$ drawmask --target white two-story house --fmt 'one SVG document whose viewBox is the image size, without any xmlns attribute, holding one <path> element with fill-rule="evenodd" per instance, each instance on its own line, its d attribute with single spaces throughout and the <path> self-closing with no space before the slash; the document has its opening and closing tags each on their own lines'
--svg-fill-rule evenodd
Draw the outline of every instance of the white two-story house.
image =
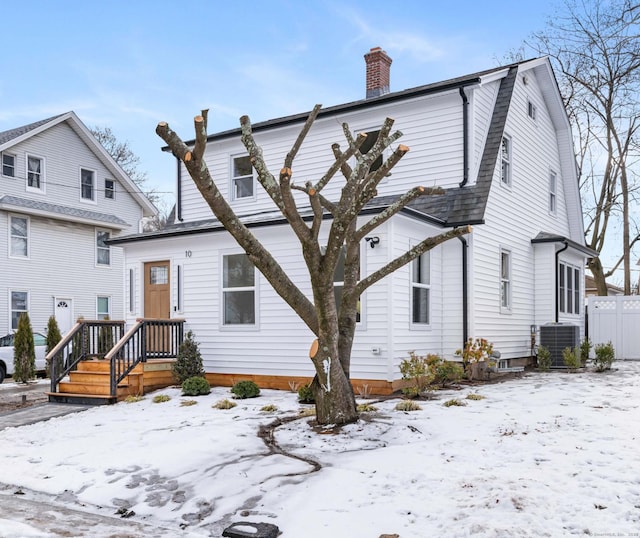
<svg viewBox="0 0 640 538">
<path fill-rule="evenodd" d="M 34 331 L 45 333 L 49 316 L 54 315 L 63 334 L 70 328 L 77 318 L 95 319 L 121 317 L 124 308 L 122 248 L 110 246 L 107 240 L 120 235 L 140 232 L 142 219 L 157 214 L 156 209 L 98 142 L 73 111 L 60 115 L 0 133 L 0 336 L 15 331 L 20 315 L 25 312 L 29 314 Z"/>
<path fill-rule="evenodd" d="M 398 92 L 389 92 L 390 58 L 379 47 L 367 53 L 367 98 L 321 110 L 294 162 L 294 180 L 316 182 L 334 161 L 331 144 L 337 142 L 345 147 L 342 125 L 346 121 L 352 132 L 376 134 L 386 117 L 392 117 L 410 151 L 379 186 L 378 195 L 363 211 L 363 221 L 415 186 L 442 186 L 446 195 L 420 198 L 369 235 L 363 243 L 361 277 L 381 267 L 421 240 L 455 226 L 472 225 L 472 234 L 444 243 L 371 287 L 362 298 L 351 363 L 351 380 L 378 392 L 390 391 L 400 377 L 398 363 L 413 350 L 420 354 L 435 353 L 452 360 L 468 338 L 486 338 L 501 352 L 501 366 L 523 364 L 531 354 L 539 326 L 559 322 L 573 324 L 583 333 L 583 281 L 586 258 L 596 254 L 584 246 L 583 223 L 570 127 L 550 63 L 543 57 Z M 206 370 L 212 383 L 229 384 L 246 377 L 263 386 L 279 386 L 314 375 L 307 353 L 314 336 L 248 261 L 247 257 L 214 217 L 182 165 L 177 172 L 177 204 L 174 223 L 161 232 L 123 236 L 112 242 L 125 248 L 127 321 L 143 316 L 184 318 L 200 344 Z M 234 209 L 301 288 L 311 292 L 298 242 L 267 194 L 258 185 L 238 129 L 209 135 L 205 158 L 215 181 Z M 268 165 L 276 177 L 308 114 L 304 113 L 254 124 L 252 129 Z M 322 192 L 328 199 L 336 199 L 341 182 L 335 178 Z M 306 202 L 302 196 L 296 200 L 303 210 Z"/>
</svg>

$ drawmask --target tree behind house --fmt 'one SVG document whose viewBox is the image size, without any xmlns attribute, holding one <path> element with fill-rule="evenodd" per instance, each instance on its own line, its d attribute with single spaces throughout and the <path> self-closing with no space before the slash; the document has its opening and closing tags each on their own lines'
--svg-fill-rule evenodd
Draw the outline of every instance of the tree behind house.
<svg viewBox="0 0 640 538">
<path fill-rule="evenodd" d="M 35 377 L 35 347 L 33 334 L 30 319 L 27 313 L 23 313 L 19 319 L 17 330 L 15 334 L 14 347 L 14 371 L 13 378 L 15 382 L 25 383 Z"/>
</svg>

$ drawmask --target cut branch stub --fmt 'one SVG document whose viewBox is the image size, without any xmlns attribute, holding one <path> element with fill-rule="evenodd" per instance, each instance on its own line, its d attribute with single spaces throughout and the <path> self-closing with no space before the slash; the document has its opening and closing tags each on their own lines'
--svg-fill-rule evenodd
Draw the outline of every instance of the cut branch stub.
<svg viewBox="0 0 640 538">
<path fill-rule="evenodd" d="M 312 359 L 317 355 L 319 347 L 319 343 L 318 339 L 315 339 L 312 344 L 309 351 L 309 357 Z"/>
</svg>

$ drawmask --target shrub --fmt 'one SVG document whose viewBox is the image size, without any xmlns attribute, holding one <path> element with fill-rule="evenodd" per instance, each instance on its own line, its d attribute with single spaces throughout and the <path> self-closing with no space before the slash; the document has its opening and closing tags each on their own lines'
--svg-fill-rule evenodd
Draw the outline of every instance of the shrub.
<svg viewBox="0 0 640 538">
<path fill-rule="evenodd" d="M 468 405 L 464 401 L 457 399 L 450 399 L 443 403 L 444 407 L 459 406 L 464 406 Z"/>
<path fill-rule="evenodd" d="M 403 359 L 400 364 L 399 368 L 403 379 L 411 381 L 412 384 L 402 389 L 403 393 L 410 398 L 414 398 L 419 396 L 423 393 L 428 390 L 430 384 L 434 379 L 433 371 L 430 367 L 430 362 L 432 363 L 437 359 L 441 359 L 436 355 L 419 356 L 413 351 L 409 351 L 409 359 Z"/>
<path fill-rule="evenodd" d="M 144 400 L 144 398 L 143 396 L 135 395 L 129 395 L 123 400 L 127 403 L 136 403 L 140 401 Z"/>
<path fill-rule="evenodd" d="M 442 361 L 434 366 L 434 375 L 435 381 L 443 387 L 445 387 L 449 384 L 458 382 L 464 377 L 464 370 L 461 364 L 451 361 Z"/>
<path fill-rule="evenodd" d="M 579 347 L 572 348 L 568 347 L 563 349 L 562 353 L 564 365 L 571 371 L 575 371 L 581 367 L 580 351 Z"/>
<path fill-rule="evenodd" d="M 198 402 L 195 400 L 181 400 L 180 402 L 180 406 L 192 406 L 197 404 Z"/>
<path fill-rule="evenodd" d="M 243 380 L 235 383 L 231 389 L 231 391 L 234 395 L 235 398 L 240 399 L 253 398 L 259 396 L 260 390 L 256 383 L 252 381 L 248 380 Z"/>
<path fill-rule="evenodd" d="M 310 384 L 306 384 L 301 386 L 298 390 L 298 399 L 299 403 L 307 404 L 311 404 L 315 403 L 314 396 Z"/>
<path fill-rule="evenodd" d="M 422 409 L 420 405 L 415 402 L 411 400 L 404 400 L 400 402 L 395 406 L 395 410 L 402 411 L 415 411 L 420 410 Z"/>
<path fill-rule="evenodd" d="M 466 396 L 466 399 L 471 400 L 477 401 L 485 399 L 485 396 L 475 393 L 471 393 Z"/>
<path fill-rule="evenodd" d="M 357 406 L 357 410 L 359 413 L 366 412 L 373 412 L 377 411 L 377 407 L 367 403 L 362 403 Z"/>
<path fill-rule="evenodd" d="M 212 405 L 212 407 L 217 409 L 226 410 L 231 409 L 237 406 L 237 403 L 234 402 L 227 399 L 223 399 L 225 400 L 221 400 L 216 403 Z"/>
<path fill-rule="evenodd" d="M 46 352 L 47 354 L 54 349 L 57 344 L 61 341 L 62 337 L 55 316 L 50 316 L 48 320 L 46 334 Z M 46 366 L 46 376 L 50 378 L 50 365 L 48 360 Z M 60 357 L 58 360 L 58 367 L 60 362 Z M 60 368 L 57 368 L 57 371 L 60 372 Z"/>
<path fill-rule="evenodd" d="M 179 347 L 177 356 L 172 368 L 174 374 L 179 384 L 182 384 L 186 379 L 197 376 L 204 378 L 204 374 L 202 358 L 199 349 L 199 345 L 194 339 L 192 331 L 188 331 L 183 341 Z"/>
<path fill-rule="evenodd" d="M 455 355 L 462 357 L 463 367 L 468 379 L 473 380 L 473 371 L 471 367 L 472 364 L 489 360 L 493 353 L 493 344 L 482 338 L 469 338 L 465 343 L 464 348 L 456 350 Z"/>
<path fill-rule="evenodd" d="M 594 361 L 596 372 L 602 372 L 610 369 L 613 362 L 615 358 L 615 350 L 610 340 L 607 344 L 597 344 L 594 349 L 595 353 L 595 357 Z"/>
<path fill-rule="evenodd" d="M 15 335 L 14 346 L 14 372 L 13 377 L 14 381 L 25 383 L 35 377 L 35 347 L 31 323 L 27 313 L 23 313 L 19 319 L 17 331 Z"/>
<path fill-rule="evenodd" d="M 153 403 L 163 403 L 171 400 L 171 397 L 165 394 L 161 394 L 154 396 L 152 400 Z"/>
<path fill-rule="evenodd" d="M 537 360 L 538 368 L 542 371 L 546 371 L 550 370 L 551 364 L 552 362 L 550 350 L 546 347 L 542 345 L 538 347 L 537 356 Z"/>
<path fill-rule="evenodd" d="M 205 395 L 210 393 L 210 386 L 207 380 L 203 377 L 197 376 L 192 377 L 188 378 L 182 383 L 182 396 L 192 396 Z"/>
<path fill-rule="evenodd" d="M 278 407 L 274 404 L 267 404 L 260 409 L 261 412 L 270 413 L 278 411 Z"/>
<path fill-rule="evenodd" d="M 591 349 L 593 347 L 592 342 L 587 338 L 581 342 L 580 347 L 580 353 L 581 365 L 582 367 L 586 366 L 587 362 L 588 362 Z"/>
</svg>

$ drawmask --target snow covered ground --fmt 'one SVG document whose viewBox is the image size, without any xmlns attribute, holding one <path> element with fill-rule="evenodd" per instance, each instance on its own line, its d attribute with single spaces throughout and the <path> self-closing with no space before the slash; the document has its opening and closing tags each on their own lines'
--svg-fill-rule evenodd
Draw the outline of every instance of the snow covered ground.
<svg viewBox="0 0 640 538">
<path fill-rule="evenodd" d="M 56 505 L 106 516 L 135 513 L 128 519 L 130 536 L 220 536 L 224 528 L 236 521 L 271 522 L 279 527 L 285 537 L 376 538 L 385 532 L 404 538 L 439 537 L 640 536 L 640 362 L 616 362 L 611 373 L 532 373 L 505 382 L 438 392 L 434 400 L 421 402 L 422 410 L 409 412 L 394 411 L 398 399 L 375 403 L 378 412 L 365 414 L 359 423 L 337 430 L 314 430 L 309 417 L 286 423 L 274 430 L 279 446 L 302 459 L 271 452 L 257 433 L 260 426 L 298 413 L 301 407 L 294 393 L 264 390 L 259 398 L 237 401 L 238 406 L 229 410 L 214 409 L 211 405 L 231 395 L 228 389 L 215 388 L 210 395 L 194 398 L 198 404 L 185 407 L 178 388 L 159 391 L 171 397 L 169 402 L 153 403 L 151 394 L 140 402 L 101 407 L 40 423 L 0 431 L 0 501 L 21 499 L 40 507 L 35 514 L 0 511 L 0 537 L 61 536 L 38 525 L 38 516 L 56 519 Z M 57 528 L 78 528 L 60 515 Z M 97 522 L 90 536 L 110 535 Z M 443 406 L 452 397 L 463 401 L 467 406 Z M 139 524 L 152 525 L 156 532 L 140 531 Z M 465 399 L 472 391 L 485 397 L 480 400 Z M 323 467 L 316 471 L 304 458 L 318 462 Z M 276 412 L 260 411 L 269 404 L 277 406 Z"/>
</svg>

